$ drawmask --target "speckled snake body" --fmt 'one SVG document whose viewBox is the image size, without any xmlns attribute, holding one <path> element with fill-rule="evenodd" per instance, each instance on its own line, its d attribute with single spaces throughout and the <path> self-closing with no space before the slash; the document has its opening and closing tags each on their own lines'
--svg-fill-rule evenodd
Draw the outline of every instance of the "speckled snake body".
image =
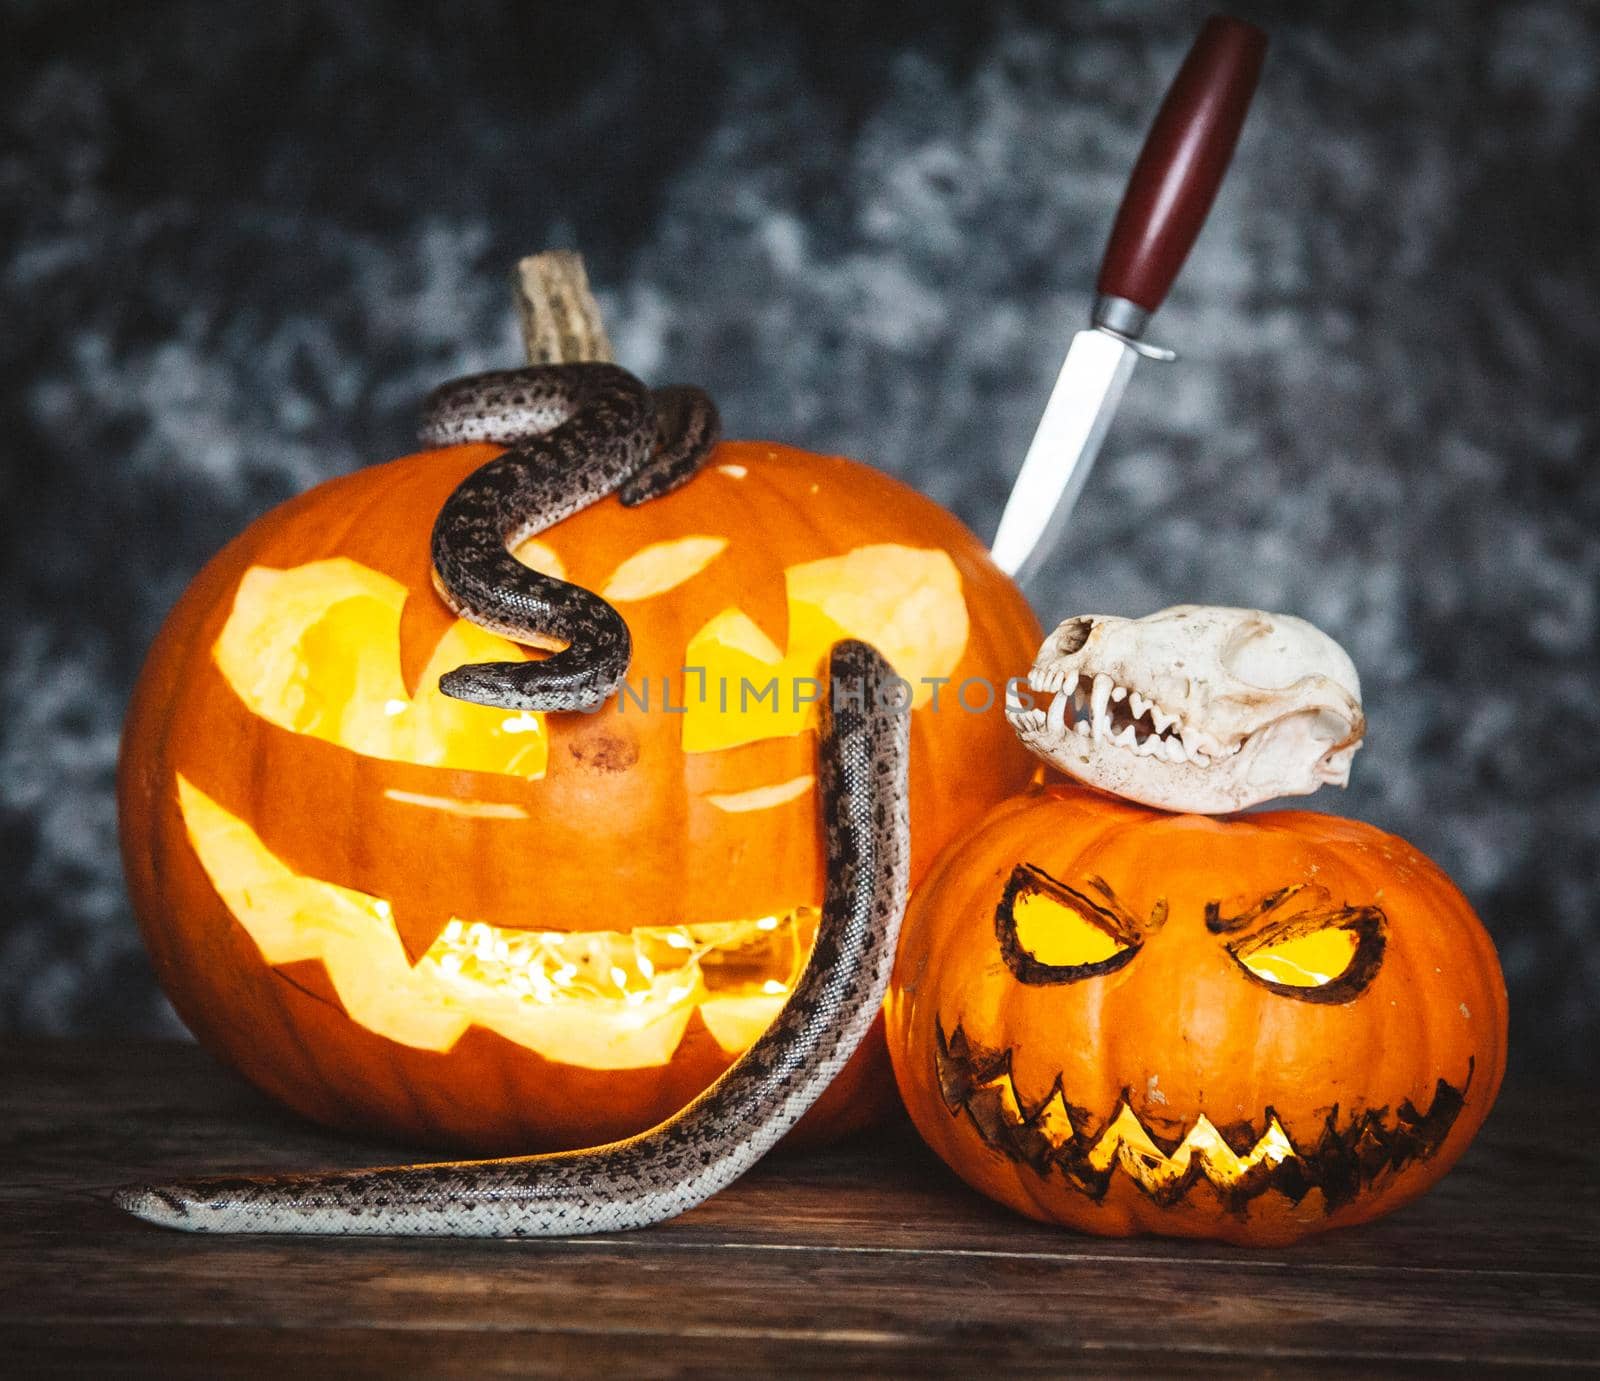
<svg viewBox="0 0 1600 1381">
<path fill-rule="evenodd" d="M 858 1046 L 879 1010 L 891 971 L 909 884 L 909 717 L 888 692 L 893 670 L 874 648 L 843 641 L 832 650 L 818 769 L 821 816 L 826 845 L 826 894 L 813 952 L 776 1021 L 705 1092 L 663 1124 L 637 1136 L 594 1149 L 537 1156 L 305 1174 L 219 1178 L 125 1188 L 114 1195 L 119 1207 L 159 1225 L 202 1232 L 518 1237 L 563 1236 L 639 1227 L 675 1216 L 727 1186 L 769 1150 L 824 1090 Z M 452 495 L 435 533 L 434 554 L 440 570 L 478 569 L 475 558 L 457 563 L 456 542 L 464 532 L 481 555 L 582 506 L 553 461 L 559 455 L 587 464 L 557 423 L 557 443 L 476 484 L 502 461 L 491 461 Z M 630 421 L 603 424 L 602 433 L 629 437 L 584 484 L 596 497 L 608 483 L 652 482 L 636 463 L 650 443 L 637 384 L 610 366 L 586 366 L 589 407 Z M 539 616 L 576 648 L 592 630 L 594 610 L 561 589 L 540 585 L 532 598 Z M 434 440 L 498 439 L 475 422 L 470 402 L 456 405 L 451 388 L 435 395 Z M 697 465 L 692 442 L 659 445 L 649 466 Z M 544 421 L 531 390 L 507 387 L 504 409 L 526 409 L 525 426 Z M 671 400 L 679 431 L 693 433 L 693 399 Z M 527 689 L 501 683 L 485 688 L 493 703 L 511 703 Z M 493 603 L 492 592 L 471 587 L 469 617 Z M 480 399 L 499 375 L 466 382 Z"/>
<path fill-rule="evenodd" d="M 678 386 L 651 391 L 629 372 L 606 363 L 574 363 L 484 373 L 452 381 L 434 392 L 425 404 L 420 438 L 428 445 L 494 442 L 510 448 L 472 473 L 445 501 L 431 536 L 434 573 L 439 593 L 458 614 L 507 637 L 541 646 L 567 645 L 543 661 L 477 664 L 454 669 L 440 680 L 447 695 L 479 703 L 535 711 L 590 710 L 604 703 L 625 676 L 632 652 L 627 624 L 605 600 L 587 590 L 529 568 L 510 554 L 519 543 L 615 491 L 626 507 L 666 494 L 691 478 L 719 439 L 720 423 L 712 400 L 700 389 Z"/>
<path fill-rule="evenodd" d="M 833 651 L 830 670 L 834 686 L 818 757 L 827 864 L 826 897 L 813 951 L 794 991 L 774 1023 L 712 1086 L 667 1122 L 633 1138 L 598 1148 L 542 1156 L 301 1175 L 213 1179 L 121 1190 L 116 1202 L 134 1214 L 165 1226 L 210 1232 L 465 1236 L 560 1236 L 639 1227 L 674 1216 L 724 1188 L 754 1163 L 796 1122 L 853 1053 L 880 1007 L 892 966 L 908 888 L 907 778 L 909 719 L 903 710 L 880 707 L 876 690 L 893 673 L 878 653 L 862 643 L 842 642 Z"/>
</svg>

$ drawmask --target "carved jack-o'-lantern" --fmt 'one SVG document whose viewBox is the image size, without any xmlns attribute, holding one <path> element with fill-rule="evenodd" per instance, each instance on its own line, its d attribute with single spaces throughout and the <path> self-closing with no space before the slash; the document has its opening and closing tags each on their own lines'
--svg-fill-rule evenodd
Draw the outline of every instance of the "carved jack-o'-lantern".
<svg viewBox="0 0 1600 1381">
<path fill-rule="evenodd" d="M 1494 947 L 1468 904 L 1438 868 L 1401 840 L 1358 822 L 1284 811 L 1222 820 L 1167 815 L 1074 787 L 1054 786 L 1006 801 L 940 859 L 911 903 L 887 1008 L 890 1049 L 903 1098 L 925 1140 L 971 1185 L 1025 1214 L 1102 1234 L 1153 1232 L 1270 1244 L 1373 1218 L 1416 1197 L 1443 1175 L 1475 1134 L 1494 1100 L 1505 1064 L 1506 998 Z"/>
<path fill-rule="evenodd" d="M 436 678 L 456 665 L 537 655 L 455 619 L 431 588 L 427 534 L 444 497 L 495 448 L 469 445 L 417 455 L 333 481 L 268 514 L 214 559 L 180 602 L 152 651 L 128 717 L 119 787 L 124 851 L 131 890 L 160 980 L 195 1033 L 271 1093 L 318 1120 L 448 1144 L 523 1151 L 594 1143 L 652 1126 L 703 1088 L 771 1021 L 805 958 L 823 885 L 813 777 L 819 670 L 835 639 L 860 636 L 882 649 L 913 688 L 914 877 L 946 839 L 1027 780 L 1032 769 L 986 686 L 957 691 L 969 677 L 1001 683 L 1041 636 L 1023 600 L 958 521 L 893 480 L 854 463 L 765 444 L 733 443 L 683 490 L 631 511 L 608 499 L 527 543 L 520 558 L 600 592 L 628 618 L 636 650 L 626 689 L 599 714 L 510 714 L 442 697 Z M 849 1128 L 874 1113 L 890 1082 L 879 1035 L 819 1105 L 812 1130 Z"/>
</svg>

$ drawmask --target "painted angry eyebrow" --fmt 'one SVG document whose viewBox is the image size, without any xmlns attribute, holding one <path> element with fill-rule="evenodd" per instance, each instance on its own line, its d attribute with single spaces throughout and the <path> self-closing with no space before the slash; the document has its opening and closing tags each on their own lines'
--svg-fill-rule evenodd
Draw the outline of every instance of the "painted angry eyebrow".
<svg viewBox="0 0 1600 1381">
<path fill-rule="evenodd" d="M 1222 917 L 1220 900 L 1208 901 L 1205 905 L 1205 923 L 1209 932 L 1215 935 L 1232 934 L 1249 928 L 1312 886 L 1305 882 L 1287 886 L 1269 894 L 1247 909 L 1231 917 Z M 1320 893 L 1324 889 L 1316 888 L 1313 893 Z"/>
<path fill-rule="evenodd" d="M 1136 937 L 1147 931 L 1159 930 L 1165 923 L 1169 912 L 1166 898 L 1159 898 L 1153 905 L 1148 919 L 1142 922 L 1116 895 L 1110 885 L 1102 876 L 1093 875 L 1086 878 L 1086 885 L 1101 895 L 1130 935 Z"/>
</svg>

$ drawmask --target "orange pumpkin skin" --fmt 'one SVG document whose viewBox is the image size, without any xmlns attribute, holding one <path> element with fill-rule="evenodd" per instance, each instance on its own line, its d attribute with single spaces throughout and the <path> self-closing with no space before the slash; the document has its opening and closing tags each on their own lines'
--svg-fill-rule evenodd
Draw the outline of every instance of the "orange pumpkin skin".
<svg viewBox="0 0 1600 1381">
<path fill-rule="evenodd" d="M 630 684 L 655 694 L 650 713 L 616 700 L 599 714 L 548 716 L 534 735 L 546 755 L 541 776 L 496 769 L 482 756 L 520 752 L 504 712 L 428 698 L 431 660 L 457 623 L 431 588 L 427 535 L 445 495 L 496 448 L 466 445 L 407 457 L 326 483 L 265 515 L 210 562 L 178 603 L 152 649 L 127 715 L 119 773 L 120 830 L 129 888 L 160 983 L 199 1040 L 276 1098 L 324 1124 L 453 1148 L 498 1152 L 569 1148 L 628 1135 L 661 1121 L 712 1081 L 738 1052 L 714 1037 L 711 1006 L 697 1006 L 657 1056 L 575 1061 L 567 1051 L 584 1030 L 567 1022 L 557 1052 L 487 1021 L 458 1019 L 436 963 L 442 927 L 483 921 L 500 942 L 538 934 L 736 922 L 821 903 L 813 731 L 759 732 L 751 742 L 685 751 L 686 648 L 722 612 L 791 653 L 792 616 L 818 617 L 793 601 L 797 569 L 832 598 L 828 560 L 868 547 L 932 572 L 938 588 L 911 607 L 912 622 L 959 607 L 967 636 L 940 632 L 952 680 L 940 708 L 913 714 L 913 876 L 921 875 L 943 842 L 1028 780 L 1032 767 L 998 712 L 963 713 L 951 691 L 968 676 L 1002 680 L 1027 662 L 1042 634 L 1022 598 L 960 522 L 890 477 L 851 462 L 762 443 L 725 443 L 689 486 L 632 511 L 609 499 L 540 536 L 573 580 L 598 590 L 646 546 L 688 543 L 700 565 L 663 593 L 619 603 L 635 637 Z M 377 711 L 347 731 L 337 708 L 316 719 L 320 658 L 337 667 L 349 704 L 386 684 L 396 719 L 484 714 L 509 727 L 450 729 L 480 755 L 464 767 L 436 743 L 405 761 L 369 748 L 386 727 Z M 843 1134 L 871 1120 L 894 1096 L 880 1026 L 795 1134 L 801 1141 Z M 288 663 L 266 623 L 226 643 L 255 582 L 285 580 L 309 580 L 321 612 Z M 410 1014 L 395 993 L 425 970 L 432 975 L 428 1013 Z M 324 570 L 351 585 L 344 604 L 317 585 Z M 376 639 L 350 614 L 393 623 Z M 220 857 L 250 861 L 236 887 Z M 693 732 L 717 734 L 720 721 L 701 713 Z M 381 920 L 385 949 L 362 950 Z M 352 751 L 345 734 L 367 735 L 368 751 Z M 660 711 L 663 677 L 676 709 Z"/>
<path fill-rule="evenodd" d="M 1444 1175 L 1474 1136 L 1493 1103 L 1504 1071 L 1508 1009 L 1494 946 L 1465 899 L 1438 867 L 1400 839 L 1358 822 L 1307 812 L 1275 812 L 1221 819 L 1163 814 L 1073 786 L 1043 786 L 1000 805 L 942 855 L 912 900 L 886 1008 L 890 1052 L 903 1100 L 924 1139 L 971 1186 L 1030 1217 L 1104 1235 L 1162 1234 L 1272 1245 L 1372 1219 L 1414 1199 Z M 1326 1002 L 1287 994 L 1261 981 L 1229 952 L 1232 944 L 1259 966 L 1288 950 L 1250 947 L 1261 929 L 1355 947 L 1355 959 Z M 1026 958 L 1079 924 L 1085 898 L 1138 924 L 1139 943 L 1081 978 L 1070 965 L 1036 970 Z M 1007 881 L 1028 865 L 1048 876 L 1043 899 L 1006 911 Z M 1333 914 L 1364 932 L 1382 929 L 1379 959 L 1346 929 L 1335 935 L 1295 915 Z M 1285 889 L 1295 889 L 1252 923 L 1250 916 Z M 1017 895 L 1028 896 L 1040 874 L 1024 872 Z M 1208 1144 L 1201 1116 L 1229 1145 Z"/>
</svg>

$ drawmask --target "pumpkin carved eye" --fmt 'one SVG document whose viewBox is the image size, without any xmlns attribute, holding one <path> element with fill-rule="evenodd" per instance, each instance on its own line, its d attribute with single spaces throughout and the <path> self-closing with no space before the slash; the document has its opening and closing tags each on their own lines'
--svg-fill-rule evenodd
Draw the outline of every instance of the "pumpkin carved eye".
<svg viewBox="0 0 1600 1381">
<path fill-rule="evenodd" d="M 1377 907 L 1320 907 L 1270 922 L 1257 932 L 1229 943 L 1226 949 L 1249 978 L 1279 994 L 1314 1003 L 1332 1004 L 1351 1001 L 1371 983 L 1383 959 L 1387 918 Z M 1289 898 L 1283 894 L 1276 894 L 1279 906 Z"/>
<path fill-rule="evenodd" d="M 1023 983 L 1034 985 L 1063 984 L 1116 971 L 1136 957 L 1141 941 L 1138 931 L 1099 879 L 1093 880 L 1106 896 L 1101 902 L 1053 878 L 1032 864 L 1020 864 L 1013 870 L 996 911 L 996 931 L 1001 953 L 1014 976 Z"/>
</svg>

